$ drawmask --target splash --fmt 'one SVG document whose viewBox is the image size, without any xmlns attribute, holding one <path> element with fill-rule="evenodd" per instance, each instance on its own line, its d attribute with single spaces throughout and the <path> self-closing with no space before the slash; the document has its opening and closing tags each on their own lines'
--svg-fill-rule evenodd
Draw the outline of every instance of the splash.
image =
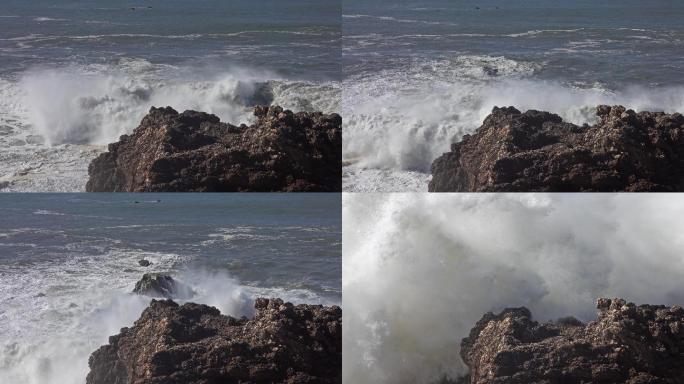
<svg viewBox="0 0 684 384">
<path fill-rule="evenodd" d="M 130 252 L 119 252 L 111 256 L 114 262 L 101 266 L 97 260 L 81 259 L 76 263 L 54 264 L 45 270 L 20 276 L 8 273 L 4 279 L 0 299 L 4 309 L 0 311 L 0 320 L 5 326 L 0 332 L 0 380 L 4 383 L 51 384 L 83 384 L 89 370 L 88 359 L 91 353 L 107 342 L 109 336 L 119 333 L 121 327 L 130 326 L 148 305 L 150 298 L 129 293 L 144 271 L 137 269 L 121 273 L 121 265 L 136 265 L 135 261 L 143 257 L 152 261 L 154 271 L 170 270 L 180 260 L 178 256 L 169 254 Z M 246 286 L 226 273 L 187 269 L 178 271 L 175 275 L 178 280 L 192 287 L 194 295 L 186 300 L 216 307 L 224 314 L 237 317 L 254 315 L 253 304 L 256 297 L 280 297 L 294 303 L 328 303 L 311 291 Z M 19 297 L 6 297 L 3 293 L 15 294 Z"/>
<path fill-rule="evenodd" d="M 343 152 L 345 163 L 349 165 L 345 171 L 345 190 L 363 191 L 377 188 L 363 184 L 363 178 L 379 181 L 365 170 L 390 170 L 410 177 L 409 173 L 428 174 L 432 161 L 450 148 L 450 144 L 476 129 L 495 106 L 515 106 L 522 110 L 533 109 L 549 111 L 560 115 L 567 121 L 578 124 L 594 122 L 595 107 L 600 104 L 621 104 L 636 110 L 660 110 L 671 112 L 684 111 L 684 87 L 649 89 L 641 87 L 626 87 L 618 91 L 611 91 L 598 84 L 571 84 L 530 78 L 538 68 L 538 64 L 519 62 L 501 57 L 479 56 L 460 56 L 449 60 L 412 61 L 401 70 L 390 70 L 345 80 L 343 96 L 343 117 L 345 122 Z M 396 186 L 416 184 L 403 182 L 391 175 L 385 181 L 379 180 L 382 191 L 401 191 Z"/>
<path fill-rule="evenodd" d="M 269 105 L 276 101 L 283 107 L 299 110 L 310 110 L 317 107 L 336 107 L 327 97 L 335 98 L 334 85 L 289 81 L 271 72 L 234 67 L 191 72 L 188 68 L 154 65 L 144 60 L 126 60 L 116 67 L 96 66 L 75 66 L 57 69 L 34 69 L 24 73 L 19 84 L 23 96 L 21 105 L 30 124 L 53 145 L 68 143 L 75 144 L 105 144 L 117 140 L 119 136 L 133 130 L 151 106 L 171 106 L 178 110 L 193 109 L 215 114 L 223 120 L 234 124 L 249 123 L 251 116 L 251 107 L 255 105 Z M 298 99 L 292 94 L 298 91 Z"/>
<path fill-rule="evenodd" d="M 595 316 L 594 304 L 596 297 L 623 297 L 639 303 L 684 304 L 684 290 L 678 282 L 684 268 L 681 255 L 684 239 L 679 230 L 684 204 L 677 196 L 639 195 L 452 194 L 448 195 L 406 194 L 346 194 L 343 200 L 343 306 L 344 312 L 343 377 L 345 382 L 372 383 L 434 383 L 445 377 L 455 379 L 467 371 L 459 356 L 460 342 L 484 313 L 512 306 L 527 306 L 539 321 L 574 315 L 586 321 Z"/>
</svg>

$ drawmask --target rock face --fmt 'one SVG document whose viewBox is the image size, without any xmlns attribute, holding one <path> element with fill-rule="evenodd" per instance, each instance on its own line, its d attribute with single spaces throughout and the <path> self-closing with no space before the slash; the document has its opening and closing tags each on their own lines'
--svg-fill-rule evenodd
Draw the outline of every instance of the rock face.
<svg viewBox="0 0 684 384">
<path fill-rule="evenodd" d="M 109 343 L 93 353 L 89 360 L 90 372 L 87 377 L 87 384 L 209 384 L 232 383 L 341 383 L 342 354 L 341 308 L 293 304 L 277 299 L 256 299 L 256 316 L 252 319 L 237 319 L 220 314 L 216 308 L 190 303 L 180 306 L 172 301 L 153 301 L 131 328 L 123 328 L 120 334 L 110 337 Z"/>
<path fill-rule="evenodd" d="M 525 308 L 507 309 L 497 316 L 489 312 L 477 324 L 468 337 L 462 341 L 461 356 L 470 369 L 470 376 L 464 382 L 474 384 L 526 384 L 530 383 L 549 384 L 556 383 L 667 384 L 684 383 L 684 310 L 680 307 L 669 307 L 649 305 L 636 306 L 621 299 L 598 299 L 598 319 L 585 325 L 573 318 L 562 319 L 554 323 L 540 324 L 531 320 L 530 312 Z"/>
<path fill-rule="evenodd" d="M 250 126 L 244 125 L 236 126 L 220 122 L 217 116 L 194 111 L 186 111 L 180 114 L 170 107 L 153 108 L 131 135 L 123 135 L 118 142 L 109 145 L 108 152 L 102 154 L 91 162 L 86 190 L 90 192 L 217 191 L 341 191 L 341 118 L 338 114 L 306 113 L 293 113 L 273 105 L 273 107 L 255 107 L 256 122 Z"/>
<path fill-rule="evenodd" d="M 175 298 L 188 298 L 192 296 L 193 292 L 191 288 L 175 280 L 170 276 L 166 274 L 156 273 L 146 273 L 136 284 L 133 292 L 142 295 L 153 297 L 162 297 L 170 299 Z"/>
<path fill-rule="evenodd" d="M 465 135 L 461 142 L 452 144 L 451 150 L 435 160 L 432 165 L 432 177 L 428 190 L 436 192 L 467 191 L 684 191 L 684 116 L 678 113 L 646 112 L 635 113 L 620 106 L 599 106 L 597 110 L 598 122 L 594 125 L 579 126 L 563 122 L 558 115 L 532 110 L 522 113 L 513 107 L 495 108 L 474 135 Z"/>
</svg>

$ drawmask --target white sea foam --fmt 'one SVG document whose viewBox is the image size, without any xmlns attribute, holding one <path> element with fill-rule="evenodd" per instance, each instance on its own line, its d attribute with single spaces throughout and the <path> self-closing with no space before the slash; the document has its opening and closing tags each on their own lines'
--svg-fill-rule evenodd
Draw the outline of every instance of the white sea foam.
<svg viewBox="0 0 684 384">
<path fill-rule="evenodd" d="M 533 109 L 549 111 L 560 115 L 567 121 L 578 124 L 594 122 L 595 107 L 599 104 L 621 104 L 636 110 L 661 110 L 672 112 L 684 110 L 684 87 L 669 87 L 654 89 L 638 87 L 626 87 L 618 91 L 607 90 L 599 84 L 579 87 L 573 84 L 531 79 L 531 75 L 542 65 L 517 61 L 502 57 L 476 56 L 460 56 L 453 59 L 425 61 L 413 58 L 402 67 L 393 64 L 394 69 L 345 79 L 342 110 L 344 121 L 343 157 L 347 166 L 344 172 L 344 189 L 348 191 L 396 191 L 400 184 L 420 186 L 427 176 L 431 162 L 448 149 L 451 143 L 459 140 L 463 135 L 474 131 L 495 106 L 514 106 L 522 110 Z M 416 182 L 397 182 L 397 175 L 405 179 L 417 174 Z M 390 178 L 379 180 L 378 170 L 383 170 Z M 363 185 L 364 179 L 377 185 Z"/>
<path fill-rule="evenodd" d="M 681 232 L 684 203 L 678 196 L 654 195 L 453 194 L 346 194 L 343 198 L 343 308 L 346 316 L 343 325 L 343 381 L 352 383 L 435 383 L 445 375 L 453 379 L 467 371 L 459 356 L 460 342 L 483 314 L 512 306 L 527 306 L 540 322 L 572 314 L 585 321 L 595 318 L 594 304 L 597 297 L 622 297 L 637 303 L 684 305 L 684 289 L 680 283 L 683 266 L 684 237 Z"/>
<path fill-rule="evenodd" d="M 316 293 L 303 289 L 271 288 L 244 285 L 227 274 L 187 269 L 183 267 L 188 258 L 173 254 L 120 249 L 95 258 L 80 252 L 65 260 L 53 260 L 21 267 L 22 272 L 8 268 L 0 271 L 2 283 L 0 287 L 0 350 L 0 382 L 35 384 L 83 384 L 88 371 L 88 356 L 107 341 L 108 337 L 118 333 L 121 327 L 132 325 L 151 299 L 130 293 L 136 281 L 146 272 L 176 271 L 175 275 L 178 280 L 192 287 L 195 293 L 188 301 L 215 306 L 224 314 L 240 317 L 253 315 L 253 302 L 256 297 L 279 297 L 295 303 L 331 304 L 327 299 L 319 297 Z M 137 261 L 144 258 L 152 262 L 151 267 L 140 267 Z"/>
<path fill-rule="evenodd" d="M 42 17 L 36 17 L 32 20 L 39 22 L 56 21 L 67 21 L 67 19 L 58 18 Z"/>
<path fill-rule="evenodd" d="M 397 18 L 390 16 L 382 16 L 359 14 L 349 14 L 347 15 L 342 15 L 343 19 L 352 19 L 369 18 L 378 20 L 385 21 L 400 23 L 424 24 L 431 25 L 443 25 L 454 26 L 459 25 L 451 22 L 435 21 L 423 20 L 409 19 Z"/>
<path fill-rule="evenodd" d="M 152 106 L 171 106 L 178 110 L 193 109 L 216 114 L 223 120 L 234 124 L 251 122 L 252 106 L 258 104 L 276 104 L 295 111 L 339 112 L 340 86 L 335 82 L 311 82 L 286 79 L 269 71 L 240 68 L 182 68 L 151 63 L 145 60 L 121 58 L 116 65 L 74 65 L 64 68 L 34 68 L 23 73 L 19 79 L 0 79 L 0 127 L 7 126 L 13 134 L 0 136 L 0 159 L 4 166 L 0 174 L 0 188 L 6 191 L 83 191 L 87 177 L 87 166 L 91 160 L 105 149 L 104 145 L 117 140 L 121 134 L 130 133 Z M 30 135 L 43 136 L 45 144 L 25 145 Z"/>
</svg>

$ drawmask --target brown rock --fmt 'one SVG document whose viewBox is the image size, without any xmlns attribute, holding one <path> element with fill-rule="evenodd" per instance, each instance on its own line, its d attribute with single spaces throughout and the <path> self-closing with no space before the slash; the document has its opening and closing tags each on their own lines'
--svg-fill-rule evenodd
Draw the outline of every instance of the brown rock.
<svg viewBox="0 0 684 384">
<path fill-rule="evenodd" d="M 451 150 L 435 160 L 432 165 L 432 179 L 429 184 L 429 190 L 435 192 L 462 191 L 569 191 L 684 191 L 684 117 L 679 113 L 645 112 L 636 113 L 623 107 L 597 106 L 598 124 L 579 126 L 564 122 L 558 115 L 532 110 L 522 113 L 513 107 L 495 108 L 474 135 L 465 135 L 461 142 L 452 144 Z"/>
<path fill-rule="evenodd" d="M 525 308 L 506 309 L 498 315 L 488 313 L 481 319 L 462 342 L 461 356 L 470 369 L 470 376 L 463 381 L 472 384 L 526 384 L 530 383 L 549 384 L 555 383 L 654 384 L 667 384 L 684 383 L 684 336 L 681 331 L 681 325 L 684 320 L 684 310 L 677 306 L 669 308 L 664 306 L 646 305 L 637 306 L 620 299 L 598 299 L 598 319 L 585 325 L 571 317 L 552 323 L 540 324 L 532 320 L 529 310 Z"/>
<path fill-rule="evenodd" d="M 238 319 L 222 315 L 216 308 L 190 303 L 180 306 L 172 301 L 153 301 L 131 328 L 123 328 L 120 334 L 110 337 L 109 343 L 93 353 L 89 360 L 90 372 L 87 377 L 87 384 L 208 384 L 231 383 L 341 383 L 342 358 L 341 311 L 339 307 L 327 307 L 311 305 L 293 305 L 278 299 L 256 299 L 256 315 L 251 319 Z"/>
<path fill-rule="evenodd" d="M 341 117 L 336 114 L 309 113 L 305 112 L 295 113 L 274 107 L 255 107 L 256 122 L 250 126 L 236 126 L 220 122 L 217 116 L 194 111 L 177 112 L 171 108 L 153 108 L 131 135 L 123 135 L 118 142 L 109 145 L 108 150 L 91 162 L 86 190 L 91 192 L 218 191 L 341 191 Z"/>
</svg>

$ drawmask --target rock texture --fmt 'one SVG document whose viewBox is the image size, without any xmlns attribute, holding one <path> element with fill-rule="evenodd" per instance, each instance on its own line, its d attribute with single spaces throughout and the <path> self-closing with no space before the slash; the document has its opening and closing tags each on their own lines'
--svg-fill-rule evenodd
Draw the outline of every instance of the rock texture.
<svg viewBox="0 0 684 384">
<path fill-rule="evenodd" d="M 217 116 L 194 111 L 177 112 L 170 107 L 153 108 L 131 135 L 123 135 L 118 142 L 109 145 L 108 152 L 102 154 L 91 162 L 86 190 L 91 192 L 218 191 L 341 191 L 341 117 L 336 114 L 309 113 L 305 112 L 296 113 L 275 106 L 254 108 L 256 120 L 251 126 L 244 125 L 236 126 L 221 122 Z"/>
<path fill-rule="evenodd" d="M 90 371 L 87 377 L 87 384 L 210 384 L 237 383 L 341 383 L 342 354 L 341 308 L 293 304 L 277 299 L 256 299 L 256 314 L 253 319 L 238 319 L 222 315 L 213 307 L 189 303 L 180 306 L 172 301 L 153 301 L 131 328 L 123 328 L 120 334 L 110 337 L 109 343 L 93 353 L 89 361 Z"/>
<path fill-rule="evenodd" d="M 623 107 L 602 105 L 597 108 L 598 123 L 591 125 L 579 126 L 564 122 L 558 115 L 532 110 L 522 113 L 513 107 L 495 108 L 474 135 L 465 135 L 461 142 L 452 144 L 451 150 L 435 160 L 432 165 L 432 177 L 428 190 L 436 192 L 461 191 L 684 191 L 684 116 L 678 113 L 646 112 L 636 113 Z"/>
<path fill-rule="evenodd" d="M 461 356 L 470 369 L 470 377 L 463 382 L 474 384 L 583 383 L 624 384 L 667 384 L 684 383 L 684 310 L 677 306 L 669 308 L 664 306 L 646 305 L 637 306 L 620 299 L 598 299 L 598 319 L 585 325 L 573 318 L 562 319 L 554 323 L 540 324 L 531 320 L 530 312 L 525 308 L 507 309 L 497 315 L 489 313 L 484 316 L 462 343 Z"/>
<path fill-rule="evenodd" d="M 161 273 L 146 273 L 135 285 L 133 292 L 137 294 L 153 297 L 162 297 L 170 299 L 177 298 L 188 298 L 192 296 L 194 292 L 191 288 L 175 280 L 169 275 Z"/>
</svg>

